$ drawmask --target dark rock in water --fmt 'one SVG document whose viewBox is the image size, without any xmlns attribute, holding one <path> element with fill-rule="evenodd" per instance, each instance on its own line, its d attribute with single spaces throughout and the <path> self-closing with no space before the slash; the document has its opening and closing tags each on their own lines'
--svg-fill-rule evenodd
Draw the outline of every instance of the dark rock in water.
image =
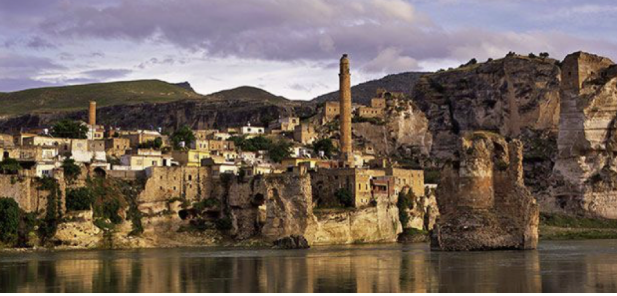
<svg viewBox="0 0 617 296">
<path fill-rule="evenodd" d="M 292 235 L 290 236 L 281 238 L 273 242 L 274 248 L 281 249 L 306 249 L 310 247 L 305 237 L 301 235 Z"/>
</svg>

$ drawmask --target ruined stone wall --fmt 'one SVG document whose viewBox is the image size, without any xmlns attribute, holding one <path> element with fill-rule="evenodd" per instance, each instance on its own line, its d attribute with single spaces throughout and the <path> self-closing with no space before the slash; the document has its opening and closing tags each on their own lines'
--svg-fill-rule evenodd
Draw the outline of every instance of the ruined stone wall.
<svg viewBox="0 0 617 296">
<path fill-rule="evenodd" d="M 146 213 L 155 213 L 166 209 L 166 203 L 173 198 L 182 198 L 190 203 L 204 199 L 210 198 L 213 185 L 213 181 L 211 171 L 206 167 L 179 167 L 152 167 L 148 169 L 149 173 L 145 183 L 144 189 L 139 195 L 138 200 L 140 210 Z"/>
<path fill-rule="evenodd" d="M 617 219 L 617 185 L 613 178 L 617 175 L 617 161 L 615 155 L 617 139 L 615 133 L 617 126 L 617 75 L 608 69 L 612 63 L 608 59 L 584 53 L 575 53 L 565 58 L 564 65 L 567 69 L 578 69 L 578 77 L 567 77 L 571 72 L 563 73 L 564 84 L 561 93 L 562 100 L 561 107 L 562 111 L 560 121 L 558 140 L 558 155 L 553 172 L 552 200 L 544 201 L 547 209 L 594 217 Z"/>
<path fill-rule="evenodd" d="M 465 135 L 460 142 L 460 161 L 446 166 L 442 175 L 442 181 L 436 192 L 440 215 L 432 239 L 432 247 L 439 250 L 462 250 L 521 249 L 532 249 L 536 247 L 538 238 L 539 209 L 535 199 L 525 187 L 523 181 L 522 154 L 522 143 L 517 140 L 507 141 L 501 136 L 485 132 L 476 132 Z"/>
</svg>

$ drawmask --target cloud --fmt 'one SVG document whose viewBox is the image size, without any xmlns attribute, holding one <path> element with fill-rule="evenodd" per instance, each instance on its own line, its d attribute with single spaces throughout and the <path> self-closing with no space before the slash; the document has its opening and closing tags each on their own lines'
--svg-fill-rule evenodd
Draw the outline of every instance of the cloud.
<svg viewBox="0 0 617 296">
<path fill-rule="evenodd" d="M 132 70 L 124 69 L 97 69 L 95 70 L 91 70 L 82 72 L 81 75 L 86 77 L 87 78 L 97 80 L 105 80 L 125 77 L 126 76 L 132 72 Z"/>
</svg>

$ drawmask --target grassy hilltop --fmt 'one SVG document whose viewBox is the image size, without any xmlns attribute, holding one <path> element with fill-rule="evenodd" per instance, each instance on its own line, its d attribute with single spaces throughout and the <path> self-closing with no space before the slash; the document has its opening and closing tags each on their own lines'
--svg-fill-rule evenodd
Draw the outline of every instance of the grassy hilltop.
<svg viewBox="0 0 617 296">
<path fill-rule="evenodd" d="M 161 103 L 189 99 L 201 99 L 205 97 L 187 88 L 158 80 L 142 80 L 136 81 L 101 83 L 71 86 L 40 88 L 8 93 L 0 93 L 0 116 L 6 116 L 48 112 L 72 111 L 86 109 L 89 101 L 95 100 L 100 107 L 115 105 L 146 103 Z"/>
</svg>

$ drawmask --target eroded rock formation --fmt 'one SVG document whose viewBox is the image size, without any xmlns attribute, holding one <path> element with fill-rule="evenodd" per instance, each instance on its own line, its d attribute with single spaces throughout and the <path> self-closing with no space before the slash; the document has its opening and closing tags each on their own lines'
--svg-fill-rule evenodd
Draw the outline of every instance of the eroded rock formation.
<svg viewBox="0 0 617 296">
<path fill-rule="evenodd" d="M 562 210 L 568 213 L 603 218 L 617 219 L 617 158 L 615 154 L 617 150 L 617 67 L 610 59 L 586 53 L 579 52 L 567 56 L 563 63 L 561 95 L 562 99 L 558 141 L 558 156 L 553 173 L 553 194 L 554 200 L 546 201 L 546 208 Z"/>
<path fill-rule="evenodd" d="M 522 143 L 518 140 L 507 141 L 499 135 L 487 132 L 474 132 L 463 136 L 460 140 L 458 150 L 460 154 L 459 160 L 447 165 L 442 172 L 442 179 L 437 191 L 437 197 L 440 213 L 436 226 L 432 234 L 432 248 L 439 250 L 456 251 L 510 249 L 532 249 L 536 247 L 538 239 L 539 210 L 535 199 L 523 184 Z"/>
</svg>

